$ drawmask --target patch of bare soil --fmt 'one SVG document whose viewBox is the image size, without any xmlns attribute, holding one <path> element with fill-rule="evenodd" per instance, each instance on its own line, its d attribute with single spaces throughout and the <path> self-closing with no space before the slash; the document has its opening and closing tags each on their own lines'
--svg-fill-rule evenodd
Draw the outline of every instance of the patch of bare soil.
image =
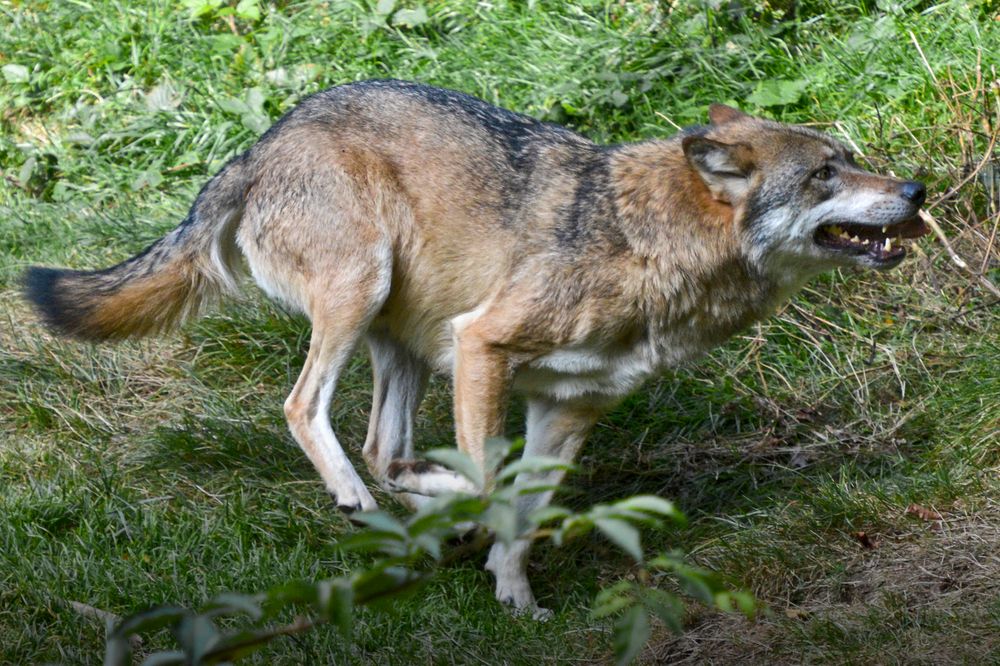
<svg viewBox="0 0 1000 666">
<path fill-rule="evenodd" d="M 857 553 L 842 560 L 845 570 L 829 573 L 829 581 L 811 586 L 805 602 L 795 607 L 782 607 L 775 601 L 753 622 L 735 614 L 703 613 L 681 637 L 664 631 L 652 640 L 642 658 L 642 663 L 699 664 L 788 664 L 811 663 L 929 664 L 1000 664 L 1000 504 L 994 500 L 972 509 L 960 507 L 937 518 L 935 510 L 911 506 L 900 520 L 900 531 L 892 536 L 866 535 L 857 539 Z"/>
</svg>

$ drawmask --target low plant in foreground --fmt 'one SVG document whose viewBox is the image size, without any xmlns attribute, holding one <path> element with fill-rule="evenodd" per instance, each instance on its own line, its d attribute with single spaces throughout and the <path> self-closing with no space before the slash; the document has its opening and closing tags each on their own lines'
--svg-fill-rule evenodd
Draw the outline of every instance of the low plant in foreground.
<svg viewBox="0 0 1000 666">
<path fill-rule="evenodd" d="M 110 629 L 106 645 L 105 666 L 131 664 L 132 643 L 138 635 L 169 627 L 178 649 L 150 653 L 142 664 L 161 666 L 168 664 L 215 664 L 235 661 L 261 648 L 278 637 L 302 633 L 323 624 L 334 624 L 349 641 L 356 607 L 367 607 L 377 611 L 389 611 L 394 600 L 419 590 L 442 566 L 486 545 L 491 535 L 507 544 L 518 538 L 549 539 L 557 546 L 596 529 L 635 560 L 638 570 L 633 580 L 623 580 L 599 592 L 592 613 L 598 619 L 614 617 L 613 647 L 617 663 L 630 663 L 649 638 L 651 616 L 658 617 L 667 627 L 679 632 L 684 609 L 679 597 L 656 586 L 663 577 L 672 575 L 684 591 L 700 601 L 721 609 L 753 614 L 754 602 L 748 593 L 729 589 L 715 573 L 687 564 L 677 552 L 646 560 L 642 549 L 639 526 L 657 526 L 667 519 L 681 524 L 686 519 L 671 502 L 652 495 L 638 495 L 609 504 L 598 504 L 581 513 L 551 505 L 523 518 L 517 515 L 516 505 L 519 495 L 549 491 L 552 487 L 530 479 L 549 471 L 572 468 L 561 460 L 539 457 L 502 464 L 514 446 L 504 440 L 493 440 L 489 447 L 497 488 L 483 496 L 452 495 L 436 498 L 403 521 L 381 510 L 355 516 L 363 528 L 341 544 L 345 550 L 375 553 L 375 561 L 350 575 L 312 582 L 295 581 L 255 594 L 223 593 L 196 610 L 163 604 L 129 616 Z M 434 450 L 426 456 L 479 483 L 483 476 L 470 458 L 455 450 Z M 449 547 L 448 543 L 474 525 L 478 525 L 464 545 Z M 277 616 L 287 611 L 298 613 L 292 623 L 280 623 Z"/>
</svg>

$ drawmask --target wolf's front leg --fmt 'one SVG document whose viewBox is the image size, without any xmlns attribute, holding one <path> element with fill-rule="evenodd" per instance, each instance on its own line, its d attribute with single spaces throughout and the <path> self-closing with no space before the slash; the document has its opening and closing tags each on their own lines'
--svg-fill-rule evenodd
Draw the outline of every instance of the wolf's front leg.
<svg viewBox="0 0 1000 666">
<path fill-rule="evenodd" d="M 592 427 L 603 410 L 592 405 L 572 404 L 537 398 L 528 401 L 526 441 L 523 457 L 544 456 L 555 457 L 568 463 L 574 460 Z M 522 538 L 509 545 L 498 542 L 492 547 L 486 566 L 496 577 L 496 597 L 500 602 L 513 608 L 516 613 L 530 614 L 537 619 L 548 619 L 552 612 L 538 607 L 527 578 L 527 563 L 531 542 L 530 538 Z M 551 500 L 554 491 L 550 489 L 543 492 L 521 494 L 518 499 L 517 511 L 520 524 L 532 512 L 547 505 Z M 557 470 L 532 474 L 521 473 L 515 481 L 516 487 L 526 489 L 532 486 L 554 486 L 561 482 L 564 472 Z"/>
<path fill-rule="evenodd" d="M 495 331 L 491 321 L 476 317 L 475 313 L 456 318 L 453 322 L 455 358 L 454 365 L 454 413 L 457 443 L 460 450 L 468 454 L 487 475 L 492 471 L 486 469 L 485 443 L 489 438 L 503 435 L 503 426 L 515 362 L 494 340 Z M 488 490 L 492 481 L 487 478 L 486 485 Z"/>
<path fill-rule="evenodd" d="M 452 319 L 454 338 L 454 413 L 457 443 L 460 450 L 469 455 L 484 473 L 485 487 L 480 489 L 463 476 L 440 465 L 416 460 L 395 460 L 388 465 L 386 476 L 387 484 L 395 491 L 427 496 L 435 496 L 450 492 L 475 493 L 488 492 L 492 485 L 485 459 L 485 443 L 489 438 L 502 435 L 504 417 L 515 360 L 496 342 L 498 330 L 488 310 L 477 310 Z"/>
</svg>

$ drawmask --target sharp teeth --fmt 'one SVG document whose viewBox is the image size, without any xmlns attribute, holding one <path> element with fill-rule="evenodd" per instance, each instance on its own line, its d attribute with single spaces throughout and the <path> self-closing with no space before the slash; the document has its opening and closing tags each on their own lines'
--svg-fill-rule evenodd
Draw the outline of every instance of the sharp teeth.
<svg viewBox="0 0 1000 666">
<path fill-rule="evenodd" d="M 881 229 L 881 231 L 883 234 L 887 232 L 887 226 L 882 226 Z"/>
<path fill-rule="evenodd" d="M 887 252 L 891 250 L 892 244 L 892 239 L 890 238 L 886 238 L 885 245 L 885 251 Z"/>
<path fill-rule="evenodd" d="M 862 242 L 866 245 L 870 244 L 870 239 L 866 239 L 868 238 L 862 240 Z"/>
<path fill-rule="evenodd" d="M 860 242 L 860 238 L 856 235 L 849 240 L 854 243 L 858 243 Z"/>
</svg>

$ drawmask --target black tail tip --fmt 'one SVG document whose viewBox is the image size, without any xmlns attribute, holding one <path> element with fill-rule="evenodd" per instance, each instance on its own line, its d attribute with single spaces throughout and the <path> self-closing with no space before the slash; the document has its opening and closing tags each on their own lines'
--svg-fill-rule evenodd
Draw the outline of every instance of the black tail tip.
<svg viewBox="0 0 1000 666">
<path fill-rule="evenodd" d="M 22 278 L 22 292 L 25 298 L 30 302 L 41 319 L 52 330 L 62 333 L 71 333 L 74 328 L 75 315 L 78 314 L 77 309 L 67 304 L 64 300 L 59 298 L 59 282 L 72 271 L 39 267 L 29 267 Z"/>
<path fill-rule="evenodd" d="M 22 291 L 26 299 L 42 312 L 53 305 L 53 296 L 56 284 L 64 271 L 54 269 L 32 266 L 24 274 L 22 280 Z"/>
</svg>

